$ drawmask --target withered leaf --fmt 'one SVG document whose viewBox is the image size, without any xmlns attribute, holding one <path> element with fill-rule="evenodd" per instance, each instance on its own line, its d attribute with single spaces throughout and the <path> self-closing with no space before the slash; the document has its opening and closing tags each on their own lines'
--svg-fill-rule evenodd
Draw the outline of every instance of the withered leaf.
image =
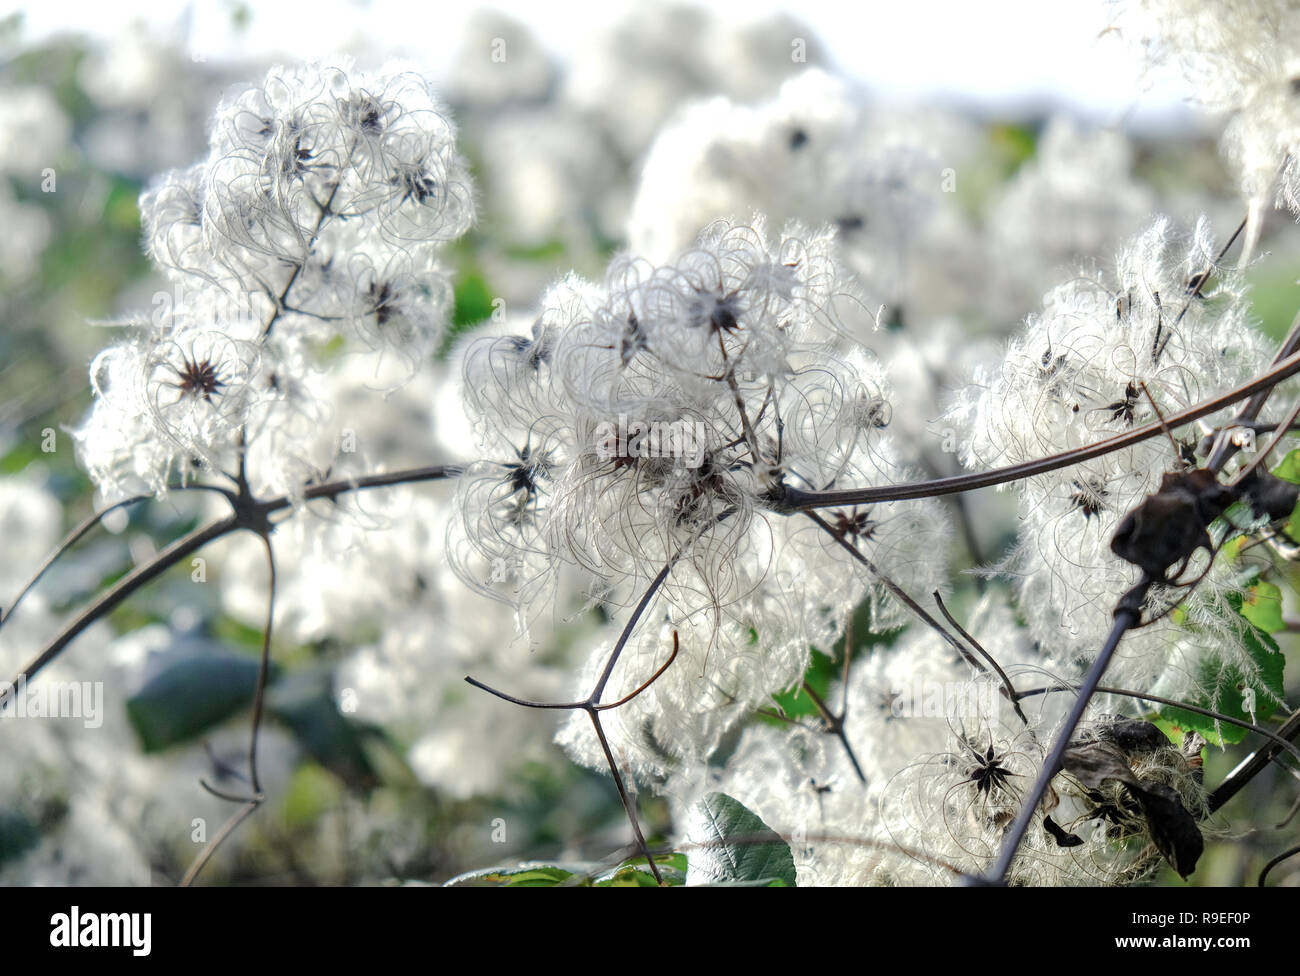
<svg viewBox="0 0 1300 976">
<path fill-rule="evenodd" d="M 1053 837 L 1058 847 L 1075 847 L 1080 846 L 1085 842 L 1078 835 L 1067 831 L 1056 823 L 1051 816 L 1045 816 L 1043 822 L 1044 829 Z"/>
<path fill-rule="evenodd" d="M 1170 745 L 1170 740 L 1157 726 L 1150 722 L 1116 715 L 1104 715 L 1094 729 L 1094 736 L 1099 740 L 1112 743 L 1121 749 L 1128 756 L 1151 753 Z"/>
<path fill-rule="evenodd" d="M 1111 780 L 1130 785 L 1137 783 L 1125 753 L 1119 746 L 1111 742 L 1099 740 L 1073 745 L 1065 751 L 1061 766 L 1089 789 L 1097 789 L 1104 781 Z"/>
<path fill-rule="evenodd" d="M 1192 873 L 1203 851 L 1203 839 L 1196 821 L 1186 809 L 1176 791 L 1161 783 L 1147 783 L 1138 788 L 1128 787 L 1142 807 L 1154 843 L 1172 867 L 1185 879 Z"/>
<path fill-rule="evenodd" d="M 1107 781 L 1120 782 L 1140 807 L 1153 843 L 1173 868 L 1185 879 L 1192 873 L 1203 850 L 1203 839 L 1196 821 L 1186 809 L 1176 791 L 1164 784 L 1139 782 L 1130 767 L 1127 753 L 1115 742 L 1099 740 L 1075 745 L 1066 750 L 1063 759 L 1063 769 L 1075 777 L 1086 788 L 1094 790 Z"/>
</svg>

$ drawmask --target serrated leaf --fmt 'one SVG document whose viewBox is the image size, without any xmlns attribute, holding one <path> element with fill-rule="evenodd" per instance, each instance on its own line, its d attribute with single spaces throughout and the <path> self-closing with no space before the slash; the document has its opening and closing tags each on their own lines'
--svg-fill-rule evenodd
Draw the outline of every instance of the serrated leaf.
<svg viewBox="0 0 1300 976">
<path fill-rule="evenodd" d="M 1237 719 L 1257 723 L 1273 715 L 1283 695 L 1283 677 L 1285 658 L 1274 639 L 1267 633 L 1247 622 L 1242 629 L 1243 648 L 1256 666 L 1248 676 L 1236 665 L 1225 665 L 1216 657 L 1206 657 L 1198 667 L 1199 686 L 1205 691 L 1190 703 Z M 1246 734 L 1245 729 L 1172 706 L 1163 706 L 1158 714 L 1183 729 L 1199 731 L 1212 745 L 1240 742 Z M 1239 614 L 1245 614 L 1241 595 L 1229 594 L 1229 602 Z"/>
<path fill-rule="evenodd" d="M 723 793 L 709 793 L 691 809 L 686 834 L 692 846 L 687 874 L 687 884 L 768 884 L 774 880 L 791 887 L 796 885 L 796 872 L 789 846 L 755 814 L 738 801 Z"/>
<path fill-rule="evenodd" d="M 193 739 L 251 704 L 260 664 L 253 658 L 230 653 L 207 643 L 192 642 L 188 649 L 163 665 L 126 703 L 128 718 L 146 753 L 158 751 Z"/>
</svg>

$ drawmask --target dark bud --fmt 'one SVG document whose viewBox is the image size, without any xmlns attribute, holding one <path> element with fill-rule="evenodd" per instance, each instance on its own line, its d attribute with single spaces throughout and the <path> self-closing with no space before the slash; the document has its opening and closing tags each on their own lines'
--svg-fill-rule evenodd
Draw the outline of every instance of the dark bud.
<svg viewBox="0 0 1300 976">
<path fill-rule="evenodd" d="M 1122 518 L 1112 539 L 1111 549 L 1119 557 L 1139 567 L 1153 580 L 1165 580 L 1170 568 L 1186 560 L 1199 548 L 1211 548 L 1211 542 L 1205 528 L 1239 497 L 1239 490 L 1220 484 L 1214 474 L 1202 468 L 1182 473 L 1165 473 L 1159 490 Z"/>
</svg>

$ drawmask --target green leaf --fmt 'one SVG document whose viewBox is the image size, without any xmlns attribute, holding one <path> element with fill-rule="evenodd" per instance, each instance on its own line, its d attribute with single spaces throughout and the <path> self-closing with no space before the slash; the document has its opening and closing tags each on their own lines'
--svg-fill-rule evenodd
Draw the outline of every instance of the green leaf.
<svg viewBox="0 0 1300 976">
<path fill-rule="evenodd" d="M 158 751 L 193 739 L 249 705 L 255 690 L 259 666 L 256 659 L 230 653 L 210 645 L 193 642 L 203 647 L 203 651 L 187 651 L 163 666 L 126 704 L 128 717 L 146 753 Z"/>
<path fill-rule="evenodd" d="M 20 811 L 0 808 L 0 866 L 8 861 L 17 859 L 38 845 L 40 841 L 40 831 L 36 823 Z"/>
<path fill-rule="evenodd" d="M 1300 449 L 1290 451 L 1271 472 L 1275 476 L 1295 484 L 1300 484 Z"/>
<path fill-rule="evenodd" d="M 1293 542 L 1300 543 L 1300 501 L 1298 501 L 1296 506 L 1288 520 L 1284 530 L 1285 534 Z"/>
<path fill-rule="evenodd" d="M 624 862 L 614 869 L 597 876 L 595 880 L 595 887 L 620 887 L 624 886 L 647 887 L 657 887 L 658 883 L 649 869 L 645 857 L 637 856 Z M 678 853 L 656 855 L 654 860 L 666 887 L 681 886 L 686 884 L 687 861 L 686 855 Z"/>
<path fill-rule="evenodd" d="M 304 763 L 295 771 L 284 796 L 282 811 L 286 824 L 293 828 L 306 829 L 312 826 L 318 818 L 330 810 L 338 809 L 343 802 L 343 787 L 336 778 L 316 763 Z"/>
<path fill-rule="evenodd" d="M 813 646 L 809 663 L 803 677 L 803 681 L 789 690 L 772 696 L 772 700 L 778 712 L 789 718 L 811 717 L 819 714 L 812 698 L 802 686 L 806 682 L 824 701 L 828 701 L 832 684 L 841 679 L 843 670 L 842 647 L 832 656 Z M 872 628 L 870 601 L 864 601 L 854 612 L 852 626 L 853 637 L 851 655 L 856 657 L 873 649 L 892 646 L 905 628 L 896 627 L 878 631 Z M 761 722 L 784 728 L 787 723 L 771 716 L 761 713 L 755 717 Z M 757 644 L 760 636 L 751 627 L 750 644 Z"/>
<path fill-rule="evenodd" d="M 624 867 L 595 880 L 594 887 L 658 887 L 658 883 L 650 872 L 646 869 L 631 867 Z"/>
<path fill-rule="evenodd" d="M 1002 159 L 1008 177 L 1014 173 L 1020 166 L 1035 155 L 1037 148 L 1037 134 L 1032 130 L 1024 126 L 1006 123 L 992 125 L 989 135 L 991 144 Z"/>
<path fill-rule="evenodd" d="M 519 865 L 471 872 L 453 878 L 445 883 L 445 887 L 463 886 L 468 887 L 484 886 L 499 887 L 553 887 L 583 873 L 569 870 L 561 866 L 552 864 L 527 863 Z"/>
<path fill-rule="evenodd" d="M 1260 630 L 1270 634 L 1279 632 L 1284 629 L 1282 614 L 1282 591 L 1275 585 L 1261 580 L 1248 590 L 1247 596 L 1242 605 L 1241 614 L 1252 624 Z"/>
<path fill-rule="evenodd" d="M 731 797 L 715 792 L 707 795 L 691 809 L 686 835 L 692 845 L 687 874 L 687 885 L 712 884 L 743 884 L 796 886 L 796 872 L 789 846 L 753 812 Z"/>
<path fill-rule="evenodd" d="M 655 860 L 662 870 L 666 868 L 677 871 L 685 875 L 688 869 L 688 856 L 684 853 L 678 852 L 674 852 L 670 854 L 656 855 Z M 634 859 L 634 861 L 643 860 L 640 858 Z"/>
<path fill-rule="evenodd" d="M 1206 691 L 1191 703 L 1237 719 L 1258 723 L 1274 713 L 1283 694 L 1283 675 L 1285 659 L 1276 642 L 1269 634 L 1247 622 L 1242 633 L 1243 647 L 1255 666 L 1248 676 L 1238 665 L 1225 665 L 1220 659 L 1210 656 L 1201 661 L 1198 671 L 1199 686 Z M 1185 730 L 1198 730 L 1211 744 L 1234 743 L 1244 739 L 1247 730 L 1172 706 L 1160 708 L 1159 716 Z M 1244 618 L 1245 610 L 1240 594 L 1229 594 L 1229 602 Z M 1253 700 L 1253 710 L 1246 707 Z"/>
</svg>

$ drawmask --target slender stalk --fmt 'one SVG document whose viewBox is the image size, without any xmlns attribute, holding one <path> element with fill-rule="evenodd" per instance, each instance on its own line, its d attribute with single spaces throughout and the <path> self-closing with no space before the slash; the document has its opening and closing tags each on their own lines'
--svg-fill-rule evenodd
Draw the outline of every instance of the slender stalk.
<svg viewBox="0 0 1300 976">
<path fill-rule="evenodd" d="M 1289 413 L 1285 422 L 1274 431 L 1269 441 L 1246 466 L 1237 472 L 1231 483 L 1235 485 L 1240 484 L 1258 469 L 1266 463 L 1267 459 L 1272 452 L 1288 434 L 1292 425 L 1300 415 L 1300 402 L 1299 400 Z"/>
<path fill-rule="evenodd" d="M 43 669 L 89 626 L 111 611 L 135 592 L 184 559 L 211 542 L 239 529 L 266 530 L 265 516 L 289 507 L 295 502 L 287 495 L 261 502 L 232 494 L 211 486 L 202 486 L 207 490 L 215 490 L 227 495 L 236 510 L 235 514 L 196 530 L 173 543 L 147 564 L 136 569 L 109 588 L 64 627 L 20 673 L 29 680 Z M 309 486 L 303 493 L 306 499 L 333 498 L 352 491 L 455 477 L 463 471 L 459 466 L 437 465 L 403 470 Z M 0 689 L 0 708 L 5 708 L 14 695 L 17 679 Z"/>
<path fill-rule="evenodd" d="M 845 724 L 845 714 L 835 715 L 826 703 L 809 684 L 805 681 L 802 686 L 804 690 L 809 696 L 827 727 L 827 732 L 836 736 L 841 743 L 859 781 L 865 785 L 867 780 L 854 751 L 848 739 Z"/>
<path fill-rule="evenodd" d="M 261 785 L 258 764 L 258 740 L 263 717 L 265 692 L 270 666 L 270 650 L 277 588 L 276 565 L 272 546 L 269 536 L 262 536 L 267 558 L 269 577 L 266 623 L 264 628 L 258 676 L 254 696 L 248 757 L 249 779 L 252 795 L 248 797 L 238 797 L 217 790 L 205 783 L 201 784 L 211 793 L 222 798 L 243 803 L 244 807 L 229 820 L 200 854 L 183 878 L 180 886 L 189 887 L 219 847 L 265 800 Z"/>
<path fill-rule="evenodd" d="M 1275 364 L 1280 363 L 1300 350 L 1300 311 L 1298 311 L 1292 322 L 1287 335 L 1274 359 Z M 1231 439 L 1221 433 L 1211 451 L 1208 467 L 1217 471 L 1228 461 L 1238 448 Z M 1259 414 L 1271 391 L 1271 387 L 1253 394 L 1236 419 L 1237 423 L 1253 421 Z"/>
<path fill-rule="evenodd" d="M 110 513 L 152 499 L 153 495 L 136 495 L 117 502 L 88 516 L 71 531 L 47 557 L 14 598 L 8 608 L 0 608 L 0 626 L 7 622 L 22 601 L 58 560 L 73 546 L 83 538 Z M 209 491 L 221 494 L 229 499 L 233 497 L 229 491 L 219 486 L 192 484 L 168 487 L 168 492 L 199 491 Z"/>
<path fill-rule="evenodd" d="M 250 784 L 255 797 L 262 797 L 257 758 L 257 748 L 264 707 L 265 691 L 270 669 L 270 652 L 277 587 L 276 565 L 270 536 L 263 536 L 262 540 L 265 548 L 269 578 L 266 621 L 264 629 L 259 668 L 254 698 L 250 738 L 249 757 Z"/>
<path fill-rule="evenodd" d="M 1117 687 L 1098 685 L 1094 692 L 1132 698 L 1141 701 L 1174 707 L 1247 730 L 1266 738 L 1281 749 L 1286 750 L 1300 760 L 1300 749 L 1283 737 L 1260 725 L 1192 704 L 1149 693 L 1142 693 Z M 1022 699 L 1036 695 L 1066 691 L 1077 691 L 1079 686 L 1070 684 L 1061 684 L 1025 690 L 1017 695 Z"/>
<path fill-rule="evenodd" d="M 904 590 L 883 572 L 852 543 L 812 510 L 802 513 L 812 520 L 831 536 L 834 540 L 861 564 L 894 596 L 919 618 L 933 629 L 966 660 L 974 666 L 978 666 L 968 650 L 958 641 Z"/>
<path fill-rule="evenodd" d="M 201 872 L 219 847 L 248 817 L 258 809 L 262 801 L 258 799 L 248 802 L 227 821 L 209 843 L 203 849 L 187 871 L 180 882 L 178 887 L 189 887 Z"/>
<path fill-rule="evenodd" d="M 655 594 L 663 584 L 682 553 L 681 550 L 668 561 L 652 581 L 639 602 L 615 645 L 597 682 L 588 700 L 593 706 L 599 704 L 599 700 L 612 676 L 613 671 L 634 628 Z"/>
<path fill-rule="evenodd" d="M 942 600 L 940 593 L 936 590 L 933 596 L 941 612 L 949 623 L 976 653 L 982 656 L 987 663 L 995 672 L 1001 681 L 1010 702 L 1016 714 L 1025 726 L 1030 725 L 1020 705 L 1018 700 L 1023 696 L 1018 694 L 1008 675 L 996 660 L 965 629 L 951 614 Z"/>
<path fill-rule="evenodd" d="M 662 676 L 677 658 L 679 651 L 679 640 L 678 631 L 673 631 L 673 649 L 669 657 L 661 667 L 649 678 L 633 691 L 616 702 L 594 706 L 594 710 L 598 712 L 620 708 L 629 703 L 645 691 Z"/>
<path fill-rule="evenodd" d="M 13 613 L 24 598 L 61 556 L 94 528 L 105 517 L 113 512 L 146 500 L 152 496 L 138 495 L 120 501 L 100 511 L 94 512 L 75 527 L 50 554 L 17 594 L 8 608 L 0 608 L 0 627 L 4 624 Z"/>
<path fill-rule="evenodd" d="M 1292 847 L 1270 860 L 1261 871 L 1257 881 L 1257 887 L 1265 887 L 1268 874 L 1277 866 L 1286 860 L 1300 853 L 1300 845 Z"/>
<path fill-rule="evenodd" d="M 1064 754 L 1123 635 L 1140 620 L 1140 613 L 1136 608 L 1152 583 L 1145 578 L 1141 583 L 1122 598 L 1115 614 L 1112 628 L 1102 649 L 1079 687 L 1077 696 L 1037 777 L 1007 834 L 998 857 L 983 879 L 986 884 L 1002 884 L 1041 801 L 1062 763 Z"/>
<path fill-rule="evenodd" d="M 1267 391 L 1282 381 L 1300 372 L 1300 354 L 1292 353 L 1259 377 L 1216 397 L 1171 415 L 1163 423 L 1155 422 L 1096 443 L 1042 458 L 981 472 L 899 485 L 826 491 L 809 491 L 786 485 L 781 496 L 773 501 L 773 507 L 779 511 L 806 511 L 814 509 L 932 497 L 1000 485 L 1071 466 L 1134 445 L 1163 434 L 1166 427 L 1172 429 L 1202 418 L 1259 393 Z"/>
<path fill-rule="evenodd" d="M 319 214 L 310 237 L 304 246 L 302 257 L 295 265 L 279 296 L 275 299 L 276 305 L 275 309 L 264 326 L 261 335 L 263 340 L 269 337 L 276 323 L 287 309 L 286 304 L 290 292 L 300 276 L 315 244 L 326 219 L 332 212 L 331 208 L 342 181 L 335 181 L 326 202 L 319 204 Z"/>
<path fill-rule="evenodd" d="M 303 491 L 302 496 L 305 500 L 332 499 L 348 492 L 459 477 L 463 472 L 463 467 L 456 465 L 431 465 L 365 476 L 352 479 L 344 479 L 308 486 Z M 268 514 L 292 506 L 294 499 L 288 496 L 282 496 L 262 504 Z"/>
<path fill-rule="evenodd" d="M 580 710 L 587 712 L 592 722 L 638 845 L 657 881 L 662 884 L 662 877 L 645 841 L 633 803 L 625 785 L 600 721 L 600 712 L 626 704 L 653 684 L 676 658 L 678 651 L 678 634 L 674 632 L 674 648 L 668 662 L 657 670 L 653 676 L 628 695 L 613 704 L 601 705 L 599 700 L 611 676 L 622 651 L 649 603 L 666 580 L 672 568 L 685 550 L 681 549 L 669 560 L 648 586 L 626 624 L 608 658 L 605 666 L 590 695 L 585 700 L 565 703 L 549 703 L 526 700 L 509 695 L 469 676 L 465 679 L 468 683 L 504 700 L 520 706 L 539 709 Z"/>
<path fill-rule="evenodd" d="M 193 531 L 171 544 L 146 565 L 139 567 L 118 581 L 62 629 L 19 674 L 29 681 L 54 659 L 78 636 L 99 619 L 114 609 L 137 590 L 210 542 L 226 535 L 240 527 L 240 520 L 233 515 Z M 0 691 L 0 709 L 6 707 L 15 693 L 17 678 Z"/>
<path fill-rule="evenodd" d="M 663 879 L 651 853 L 640 826 L 634 803 L 626 787 L 602 726 L 598 710 L 593 707 L 587 710 L 613 778 L 626 815 L 631 824 L 638 847 L 645 857 L 653 875 L 659 884 L 663 886 Z"/>
<path fill-rule="evenodd" d="M 1272 743 L 1252 753 L 1235 768 L 1211 794 L 1208 804 L 1210 812 L 1217 812 L 1260 772 L 1270 764 L 1282 750 L 1281 746 Z M 1277 732 L 1277 737 L 1290 741 L 1300 734 L 1300 710 L 1290 716 Z"/>
</svg>

